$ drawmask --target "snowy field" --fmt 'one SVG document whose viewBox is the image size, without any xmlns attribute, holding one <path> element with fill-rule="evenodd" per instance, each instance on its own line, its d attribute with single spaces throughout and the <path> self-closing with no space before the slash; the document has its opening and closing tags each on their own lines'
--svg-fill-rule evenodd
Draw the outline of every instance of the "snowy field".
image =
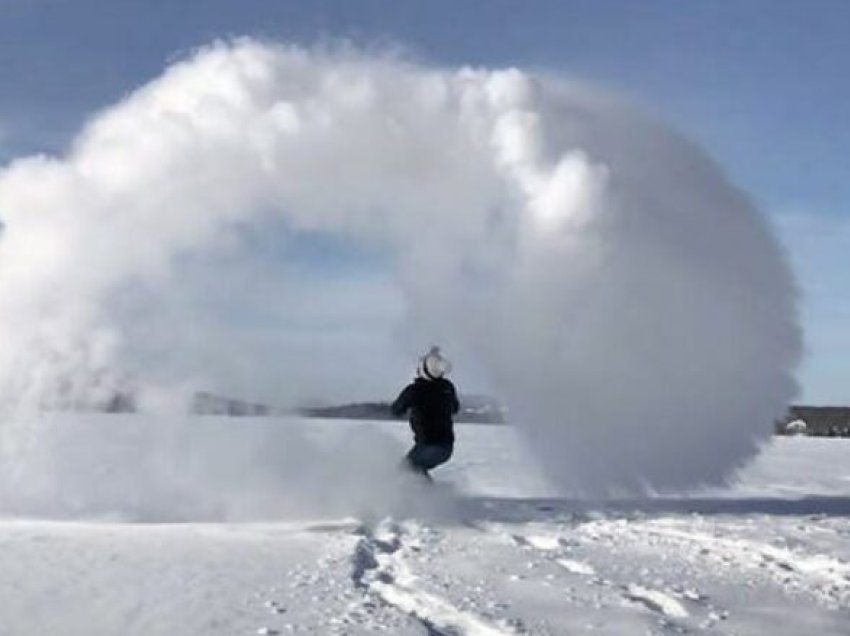
<svg viewBox="0 0 850 636">
<path fill-rule="evenodd" d="M 53 423 L 52 450 L 42 485 L 26 477 L 23 495 L 6 484 L 7 517 L 0 526 L 0 635 L 72 635 L 394 634 L 850 634 L 850 441 L 833 439 L 777 438 L 731 488 L 686 496 L 593 503 L 554 497 L 508 426 L 458 426 L 459 444 L 452 464 L 435 472 L 438 483 L 429 490 L 376 469 L 403 450 L 408 433 L 405 424 L 199 418 L 176 424 L 135 417 L 101 416 Z M 92 439 L 102 440 L 94 453 Z"/>
</svg>

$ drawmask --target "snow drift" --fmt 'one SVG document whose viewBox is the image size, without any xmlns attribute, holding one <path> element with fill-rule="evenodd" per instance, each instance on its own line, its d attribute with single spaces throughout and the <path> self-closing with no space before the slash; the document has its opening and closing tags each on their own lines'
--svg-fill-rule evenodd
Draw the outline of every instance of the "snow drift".
<svg viewBox="0 0 850 636">
<path fill-rule="evenodd" d="M 346 47 L 321 51 L 243 40 L 209 46 L 90 119 L 63 157 L 33 156 L 14 161 L 0 173 L 0 394 L 6 406 L 63 404 L 109 394 L 132 373 L 149 380 L 181 344 L 143 356 L 146 308 L 167 298 L 186 259 L 200 256 L 214 264 L 223 246 L 238 243 L 246 228 L 325 233 L 376 246 L 392 257 L 418 330 L 444 345 L 461 368 L 465 358 L 482 368 L 553 480 L 570 492 L 679 488 L 721 480 L 755 452 L 796 390 L 793 375 L 800 349 L 792 280 L 782 254 L 757 210 L 696 147 L 615 98 L 561 78 L 509 69 L 438 69 Z M 31 425 L 4 425 L 4 465 L 11 476 L 26 473 L 24 448 L 46 448 Z M 93 461 L 98 451 L 95 435 L 90 441 Z M 149 381 L 148 396 L 160 394 Z"/>
</svg>

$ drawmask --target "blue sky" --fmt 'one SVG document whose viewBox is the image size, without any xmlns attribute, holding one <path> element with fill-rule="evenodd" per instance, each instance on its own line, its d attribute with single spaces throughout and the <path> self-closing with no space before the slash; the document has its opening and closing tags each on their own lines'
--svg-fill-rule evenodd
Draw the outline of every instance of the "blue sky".
<svg viewBox="0 0 850 636">
<path fill-rule="evenodd" d="M 789 248 L 805 295 L 804 314 L 809 353 L 801 376 L 805 400 L 822 403 L 850 403 L 850 194 L 845 155 L 850 145 L 850 86 L 845 65 L 850 58 L 850 3 L 840 0 L 640 1 L 630 0 L 434 1 L 363 0 L 356 2 L 259 0 L 186 2 L 158 0 L 1 0 L 0 5 L 0 160 L 37 151 L 60 151 L 86 117 L 160 72 L 169 60 L 219 36 L 254 35 L 310 43 L 322 38 L 348 37 L 364 43 L 400 43 L 418 57 L 438 64 L 511 65 L 550 69 L 594 81 L 625 94 L 701 143 L 739 184 L 765 208 Z"/>
</svg>

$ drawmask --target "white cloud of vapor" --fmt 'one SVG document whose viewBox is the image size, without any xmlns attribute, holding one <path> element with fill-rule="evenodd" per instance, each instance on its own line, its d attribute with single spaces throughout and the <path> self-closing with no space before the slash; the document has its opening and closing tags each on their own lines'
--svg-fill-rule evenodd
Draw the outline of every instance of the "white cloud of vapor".
<svg viewBox="0 0 850 636">
<path fill-rule="evenodd" d="M 644 487 L 679 488 L 718 480 L 753 454 L 796 389 L 792 375 L 800 351 L 793 284 L 781 252 L 753 205 L 695 147 L 616 100 L 580 85 L 514 70 L 435 69 L 355 50 L 310 50 L 245 40 L 206 48 L 95 117 L 84 127 L 65 156 L 20 158 L 0 173 L 0 211 L 5 228 L 0 246 L 0 390 L 6 403 L 108 390 L 114 377 L 134 368 L 137 378 L 158 378 L 169 356 L 181 356 L 179 337 L 204 317 L 204 293 L 226 270 L 223 251 L 250 263 L 253 251 L 237 247 L 243 231 L 275 227 L 334 235 L 356 244 L 365 242 L 392 256 L 416 328 L 399 332 L 427 334 L 484 369 L 551 477 L 565 490 L 606 491 Z M 309 328 L 303 332 L 304 356 L 282 366 L 258 357 L 254 375 L 272 374 L 299 387 L 312 344 Z M 282 275 L 276 311 L 298 317 L 316 299 Z M 209 262 L 209 277 L 182 275 L 187 259 Z M 169 342 L 171 350 L 143 357 L 144 342 Z M 187 365 L 168 378 L 171 385 L 194 380 Z M 219 345 L 193 342 L 196 361 Z M 222 341 L 238 327 L 224 323 L 219 330 Z M 182 322 L 177 297 L 190 306 Z M 140 299 L 160 304 L 139 312 Z"/>
</svg>

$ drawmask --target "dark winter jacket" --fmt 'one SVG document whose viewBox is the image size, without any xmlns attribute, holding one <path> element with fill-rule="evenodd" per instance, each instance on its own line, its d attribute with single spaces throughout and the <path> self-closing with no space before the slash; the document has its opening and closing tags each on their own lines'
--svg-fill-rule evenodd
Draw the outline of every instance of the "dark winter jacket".
<svg viewBox="0 0 850 636">
<path fill-rule="evenodd" d="M 401 417 L 406 411 L 410 410 L 410 424 L 417 444 L 449 445 L 454 442 L 453 423 L 452 416 L 459 411 L 459 403 L 454 385 L 445 378 L 431 379 L 417 378 L 406 387 L 391 406 L 392 413 L 397 417 Z"/>
</svg>

